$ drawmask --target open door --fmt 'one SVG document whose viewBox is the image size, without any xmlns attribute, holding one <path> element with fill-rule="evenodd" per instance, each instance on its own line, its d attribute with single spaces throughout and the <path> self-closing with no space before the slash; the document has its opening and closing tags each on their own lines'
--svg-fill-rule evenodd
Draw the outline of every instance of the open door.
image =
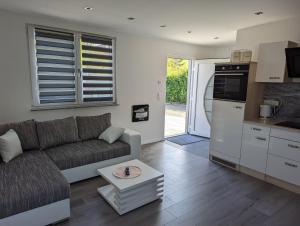
<svg viewBox="0 0 300 226">
<path fill-rule="evenodd" d="M 166 88 L 166 93 L 165 116 L 165 131 L 164 133 L 165 137 L 171 137 L 181 135 L 187 133 L 187 122 L 188 106 L 187 102 L 188 98 L 188 86 L 190 71 L 190 60 L 186 59 L 176 58 L 168 58 L 167 63 Z"/>
<path fill-rule="evenodd" d="M 213 92 L 213 82 L 215 67 L 215 63 L 229 62 L 229 59 L 206 59 L 204 60 L 198 60 L 192 61 L 192 68 L 189 81 L 189 96 L 188 113 L 188 125 L 187 127 L 189 135 L 190 134 L 210 138 L 210 125 L 212 108 Z"/>
</svg>

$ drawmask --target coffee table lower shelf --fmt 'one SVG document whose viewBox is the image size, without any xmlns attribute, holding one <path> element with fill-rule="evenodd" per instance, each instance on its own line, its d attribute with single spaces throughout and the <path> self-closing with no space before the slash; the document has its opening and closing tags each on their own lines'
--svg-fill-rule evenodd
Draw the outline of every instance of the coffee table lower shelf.
<svg viewBox="0 0 300 226">
<path fill-rule="evenodd" d="M 144 186 L 144 190 L 143 188 L 129 190 L 125 192 L 119 192 L 114 186 L 110 184 L 99 188 L 97 190 L 100 195 L 112 206 L 119 215 L 122 215 L 130 211 L 147 204 L 163 197 L 163 185 L 152 184 L 155 186 Z"/>
</svg>

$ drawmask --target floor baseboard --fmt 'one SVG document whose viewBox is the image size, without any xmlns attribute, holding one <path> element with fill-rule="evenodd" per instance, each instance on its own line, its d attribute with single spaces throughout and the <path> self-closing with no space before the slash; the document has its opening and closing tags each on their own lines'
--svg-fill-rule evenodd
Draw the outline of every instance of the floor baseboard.
<svg viewBox="0 0 300 226">
<path fill-rule="evenodd" d="M 163 138 L 152 138 L 154 139 L 150 139 L 144 140 L 142 141 L 142 145 L 154 143 L 166 140 Z"/>
</svg>

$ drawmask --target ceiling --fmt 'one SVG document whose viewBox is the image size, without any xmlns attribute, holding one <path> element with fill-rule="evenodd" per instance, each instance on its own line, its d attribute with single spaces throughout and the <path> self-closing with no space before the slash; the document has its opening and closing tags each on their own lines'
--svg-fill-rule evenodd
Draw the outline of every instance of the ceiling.
<svg viewBox="0 0 300 226">
<path fill-rule="evenodd" d="M 300 12 L 300 0 L 0 0 L 0 8 L 7 10 L 25 13 L 33 13 L 57 17 L 116 29 L 122 31 L 141 34 L 190 43 L 204 45 L 222 45 L 234 43 L 237 29 L 297 16 Z M 253 14 L 258 11 L 262 11 L 265 13 L 259 16 Z M 84 7 L 91 7 L 94 9 L 90 11 L 85 10 Z M 136 18 L 135 20 L 127 20 L 128 16 Z M 160 25 L 167 25 L 167 27 L 161 29 Z M 218 36 L 220 39 L 213 39 Z"/>
</svg>

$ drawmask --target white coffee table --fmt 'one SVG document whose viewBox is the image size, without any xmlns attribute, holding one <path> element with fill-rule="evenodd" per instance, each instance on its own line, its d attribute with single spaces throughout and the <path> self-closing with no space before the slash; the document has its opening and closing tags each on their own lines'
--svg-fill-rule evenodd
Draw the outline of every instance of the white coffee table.
<svg viewBox="0 0 300 226">
<path fill-rule="evenodd" d="M 158 171 L 154 169 L 140 161 L 136 159 L 100 169 L 97 170 L 100 175 L 111 184 L 101 187 L 97 189 L 101 196 L 121 215 L 139 207 L 163 197 L 163 189 L 164 175 Z M 121 166 L 137 166 L 141 168 L 142 174 L 138 177 L 130 179 L 121 179 L 114 176 L 113 172 Z"/>
</svg>

